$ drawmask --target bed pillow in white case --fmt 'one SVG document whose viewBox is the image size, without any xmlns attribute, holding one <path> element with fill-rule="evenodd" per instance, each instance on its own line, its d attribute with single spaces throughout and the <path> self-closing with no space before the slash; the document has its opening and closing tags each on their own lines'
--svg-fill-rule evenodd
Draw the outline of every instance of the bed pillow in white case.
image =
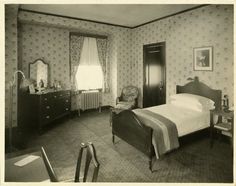
<svg viewBox="0 0 236 186">
<path fill-rule="evenodd" d="M 178 106 L 184 107 L 190 109 L 202 112 L 208 110 L 213 109 L 215 108 L 214 103 L 215 102 L 210 99 L 202 96 L 191 94 L 184 93 L 180 94 L 176 94 L 171 96 L 171 104 Z"/>
</svg>

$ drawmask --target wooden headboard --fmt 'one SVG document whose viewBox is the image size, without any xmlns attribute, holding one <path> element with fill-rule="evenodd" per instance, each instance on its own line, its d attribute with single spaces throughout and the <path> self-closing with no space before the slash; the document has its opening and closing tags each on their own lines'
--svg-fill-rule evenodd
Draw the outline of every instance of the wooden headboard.
<svg viewBox="0 0 236 186">
<path fill-rule="evenodd" d="M 176 88 L 176 93 L 187 93 L 194 94 L 209 98 L 215 102 L 215 109 L 220 110 L 221 108 L 222 91 L 220 90 L 218 90 L 212 89 L 203 83 L 201 82 L 199 82 L 198 77 L 195 77 L 193 81 L 183 86 L 177 85 Z"/>
</svg>

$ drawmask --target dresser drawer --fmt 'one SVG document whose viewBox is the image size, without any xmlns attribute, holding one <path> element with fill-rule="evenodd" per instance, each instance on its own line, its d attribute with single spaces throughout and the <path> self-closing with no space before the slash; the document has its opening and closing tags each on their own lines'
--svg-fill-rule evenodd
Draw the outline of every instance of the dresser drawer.
<svg viewBox="0 0 236 186">
<path fill-rule="evenodd" d="M 40 110 L 41 108 L 40 112 L 41 110 L 41 115 L 49 115 L 53 116 L 54 114 L 54 109 L 56 108 L 53 108 L 53 104 L 48 104 L 50 103 L 42 105 L 41 106 Z"/>
<path fill-rule="evenodd" d="M 68 97 L 69 99 L 70 95 L 70 91 L 58 91 L 60 92 L 56 92 L 55 95 L 56 96 L 59 98 L 66 97 Z"/>
<path fill-rule="evenodd" d="M 50 93 L 46 94 L 41 95 L 41 99 L 40 97 L 41 101 L 42 106 L 43 105 L 47 105 L 53 103 L 54 98 L 54 94 Z"/>
<path fill-rule="evenodd" d="M 50 114 L 45 113 L 41 115 L 41 125 L 45 125 L 49 123 L 54 119 L 52 115 Z"/>
</svg>

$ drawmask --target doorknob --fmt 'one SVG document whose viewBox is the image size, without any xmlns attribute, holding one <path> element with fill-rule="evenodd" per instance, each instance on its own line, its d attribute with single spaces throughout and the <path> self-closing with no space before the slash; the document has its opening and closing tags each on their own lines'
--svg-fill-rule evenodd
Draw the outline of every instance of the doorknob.
<svg viewBox="0 0 236 186">
<path fill-rule="evenodd" d="M 163 81 L 160 81 L 159 85 L 160 91 L 163 87 Z"/>
</svg>

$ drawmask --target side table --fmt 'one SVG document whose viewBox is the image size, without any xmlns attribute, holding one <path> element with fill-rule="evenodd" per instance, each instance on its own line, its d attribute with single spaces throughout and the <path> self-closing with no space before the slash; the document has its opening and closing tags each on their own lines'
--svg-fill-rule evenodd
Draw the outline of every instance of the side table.
<svg viewBox="0 0 236 186">
<path fill-rule="evenodd" d="M 213 147 L 214 137 L 214 132 L 215 130 L 219 131 L 224 134 L 225 134 L 230 137 L 231 137 L 231 143 L 233 146 L 233 136 L 234 118 L 234 113 L 233 111 L 229 111 L 225 112 L 224 110 L 211 110 L 210 113 L 210 139 L 210 146 Z M 217 116 L 218 116 L 218 120 L 215 124 L 214 120 L 214 117 Z"/>
</svg>

